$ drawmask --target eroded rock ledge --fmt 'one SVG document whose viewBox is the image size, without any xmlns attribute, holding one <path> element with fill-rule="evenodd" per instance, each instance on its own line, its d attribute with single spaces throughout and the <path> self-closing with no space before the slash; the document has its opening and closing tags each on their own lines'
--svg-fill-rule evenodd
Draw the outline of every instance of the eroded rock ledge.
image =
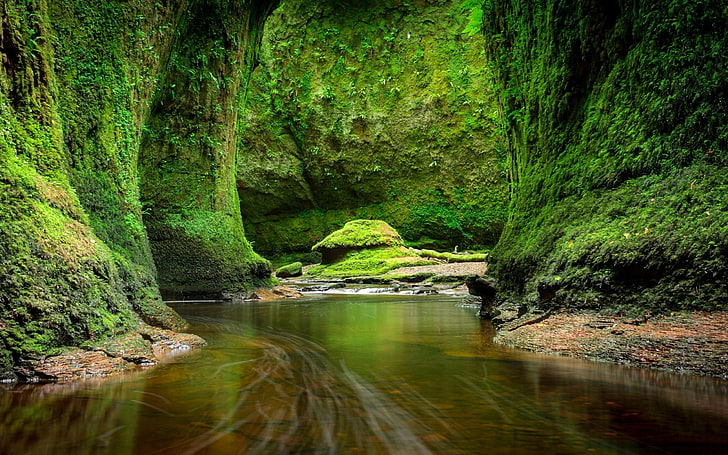
<svg viewBox="0 0 728 455">
<path fill-rule="evenodd" d="M 206 345 L 205 340 L 195 334 L 179 333 L 142 324 L 138 332 L 134 332 L 107 340 L 103 342 L 78 348 L 73 348 L 60 355 L 25 361 L 15 369 L 15 373 L 22 382 L 71 382 L 96 377 L 104 377 L 155 365 L 170 355 Z"/>
<path fill-rule="evenodd" d="M 540 319 L 529 314 L 500 327 L 493 341 L 503 345 L 535 352 L 563 355 L 597 361 L 606 361 L 626 365 L 728 378 L 728 333 L 724 330 L 728 323 L 728 312 L 683 312 L 657 316 L 647 314 L 637 317 L 606 316 L 592 311 L 570 312 L 561 310 Z"/>
</svg>

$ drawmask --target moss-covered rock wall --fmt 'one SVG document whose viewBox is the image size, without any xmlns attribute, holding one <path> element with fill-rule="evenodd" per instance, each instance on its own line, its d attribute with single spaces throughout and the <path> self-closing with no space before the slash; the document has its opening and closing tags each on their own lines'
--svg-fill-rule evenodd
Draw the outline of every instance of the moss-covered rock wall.
<svg viewBox="0 0 728 455">
<path fill-rule="evenodd" d="M 485 2 L 483 15 L 490 60 L 494 63 L 510 143 L 509 168 L 513 191 L 513 213 L 494 256 L 498 259 L 493 269 L 508 290 L 537 306 L 565 305 L 626 310 L 637 306 L 643 309 L 724 308 L 728 305 L 728 78 L 728 40 L 724 27 L 728 14 L 725 3 L 716 0 L 649 2 L 645 1 L 543 0 L 532 2 Z"/>
<path fill-rule="evenodd" d="M 273 2 L 250 2 L 242 0 L 201 1 L 194 1 L 184 12 L 176 29 L 169 60 L 156 91 L 147 121 L 140 159 L 143 203 L 145 207 L 144 221 L 148 230 L 159 273 L 159 283 L 163 290 L 195 294 L 241 291 L 268 283 L 271 271 L 269 263 L 254 253 L 244 234 L 235 182 L 236 131 L 240 88 L 247 80 L 265 17 Z"/>
<path fill-rule="evenodd" d="M 155 266 L 142 216 L 144 210 L 140 198 L 140 156 L 143 130 L 157 131 L 161 94 L 168 90 L 170 58 L 180 53 L 179 32 L 188 26 L 190 14 L 216 11 L 239 12 L 245 23 L 227 33 L 237 33 L 240 41 L 248 44 L 269 3 L 171 0 L 166 1 L 8 0 L 0 5 L 0 294 L 0 378 L 13 376 L 12 370 L 61 351 L 65 347 L 97 342 L 136 329 L 139 320 L 177 330 L 185 325 L 179 316 L 162 303 L 156 280 Z M 240 218 L 230 164 L 223 184 L 205 186 L 217 192 L 210 200 L 193 200 L 184 208 L 209 210 L 213 219 Z M 207 226 L 206 236 L 224 235 L 246 246 L 241 226 L 229 231 L 220 224 Z M 267 264 L 246 248 L 235 249 L 239 264 Z M 259 278 L 252 279 L 236 277 L 218 284 L 236 290 L 241 281 Z M 213 92 L 199 108 L 212 108 L 216 96 L 224 101 L 225 96 Z M 176 266 L 160 254 L 159 269 L 164 272 Z M 210 125 L 211 140 L 231 140 Z M 244 59 L 250 44 L 238 46 L 235 58 Z M 194 237 L 195 230 L 181 230 L 174 235 Z M 200 39 L 199 44 L 205 52 L 211 42 Z M 232 85 L 241 86 L 244 76 L 238 76 Z M 184 116 L 189 104 L 178 105 Z M 151 160 L 155 153 L 145 152 L 143 158 Z M 177 174 L 177 185 L 188 184 Z M 220 127 L 235 131 L 234 124 Z"/>
<path fill-rule="evenodd" d="M 283 2 L 267 22 L 261 48 L 261 61 L 252 76 L 242 119 L 237 177 L 242 210 L 247 231 L 259 252 L 273 255 L 294 251 L 308 251 L 311 246 L 352 218 L 382 219 L 390 223 L 408 240 L 427 246 L 447 248 L 490 247 L 496 242 L 505 221 L 507 190 L 499 153 L 505 151 L 497 122 L 497 106 L 489 69 L 484 63 L 484 42 L 474 15 L 474 1 L 428 1 L 310 2 L 291 0 Z"/>
</svg>

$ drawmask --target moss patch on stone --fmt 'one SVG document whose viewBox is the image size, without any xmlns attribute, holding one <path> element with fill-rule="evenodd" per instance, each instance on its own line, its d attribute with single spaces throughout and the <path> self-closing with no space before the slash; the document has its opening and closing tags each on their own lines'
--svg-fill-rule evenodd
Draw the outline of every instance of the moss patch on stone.
<svg viewBox="0 0 728 455">
<path fill-rule="evenodd" d="M 435 261 L 424 259 L 414 253 L 408 248 L 401 246 L 351 251 L 341 260 L 332 264 L 315 266 L 307 271 L 306 276 L 319 279 L 362 277 L 383 275 L 395 269 L 408 266 L 429 265 L 436 263 Z"/>
<path fill-rule="evenodd" d="M 311 250 L 320 251 L 327 249 L 342 248 L 371 248 L 385 246 L 400 246 L 404 244 L 403 240 L 397 232 L 389 225 L 386 222 L 378 220 L 354 220 L 345 224 L 343 228 L 334 232 L 313 246 Z"/>
<path fill-rule="evenodd" d="M 302 273 L 303 264 L 300 262 L 295 262 L 278 268 L 275 273 L 278 278 L 284 278 L 300 276 Z"/>
<path fill-rule="evenodd" d="M 320 252 L 322 256 L 321 264 L 331 264 L 344 259 L 349 252 L 367 249 L 395 246 L 402 246 L 404 242 L 396 231 L 385 222 L 378 220 L 356 220 L 346 223 L 344 227 L 332 233 L 311 248 L 315 251 Z"/>
<path fill-rule="evenodd" d="M 489 254 L 487 253 L 460 253 L 442 252 L 426 249 L 418 250 L 418 254 L 423 257 L 441 260 L 449 263 L 482 262 L 487 261 Z"/>
</svg>

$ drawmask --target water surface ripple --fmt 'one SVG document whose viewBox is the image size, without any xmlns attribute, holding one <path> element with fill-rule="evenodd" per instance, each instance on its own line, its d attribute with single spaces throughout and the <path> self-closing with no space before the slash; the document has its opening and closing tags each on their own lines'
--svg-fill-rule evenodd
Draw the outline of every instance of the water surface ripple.
<svg viewBox="0 0 728 455">
<path fill-rule="evenodd" d="M 728 442 L 728 382 L 711 378 L 672 374 L 521 352 L 491 345 L 492 327 L 477 320 L 471 310 L 457 307 L 458 298 L 438 296 L 358 295 L 311 295 L 299 300 L 262 303 L 175 303 L 175 307 L 191 324 L 191 330 L 209 340 L 208 348 L 180 355 L 146 371 L 100 381 L 69 385 L 7 386 L 0 390 L 0 453 L 5 454 L 377 454 L 523 454 L 548 452 L 565 454 L 726 453 Z"/>
</svg>

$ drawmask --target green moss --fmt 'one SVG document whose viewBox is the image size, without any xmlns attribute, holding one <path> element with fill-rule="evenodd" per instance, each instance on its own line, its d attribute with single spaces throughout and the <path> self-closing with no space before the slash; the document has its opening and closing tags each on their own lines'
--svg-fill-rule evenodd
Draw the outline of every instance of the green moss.
<svg viewBox="0 0 728 455">
<path fill-rule="evenodd" d="M 726 8 L 718 1 L 617 4 L 580 1 L 566 7 L 564 3 L 546 0 L 537 2 L 485 3 L 484 25 L 502 97 L 504 123 L 509 132 L 511 147 L 508 159 L 513 188 L 513 212 L 500 243 L 494 251 L 494 272 L 513 295 L 541 307 L 560 304 L 626 311 L 631 307 L 658 311 L 728 307 L 726 231 L 725 194 L 728 110 L 726 73 L 728 63 L 720 49 L 728 45 L 720 24 Z"/>
<path fill-rule="evenodd" d="M 393 228 L 383 221 L 377 220 L 355 220 L 346 223 L 343 228 L 332 233 L 311 248 L 315 251 L 325 249 L 348 248 L 369 248 L 383 246 L 400 246 L 404 243 L 399 235 Z"/>
<path fill-rule="evenodd" d="M 397 268 L 409 266 L 430 265 L 436 262 L 421 258 L 410 250 L 402 246 L 370 249 L 349 252 L 343 260 L 329 265 L 319 265 L 308 270 L 306 276 L 314 278 L 338 278 L 361 277 L 383 275 Z"/>
<path fill-rule="evenodd" d="M 419 256 L 442 260 L 452 263 L 481 262 L 488 260 L 489 254 L 487 253 L 457 253 L 441 252 L 424 249 L 418 251 Z"/>
<path fill-rule="evenodd" d="M 275 274 L 279 277 L 290 277 L 299 276 L 302 274 L 302 270 L 303 264 L 300 262 L 295 262 L 281 267 L 276 270 Z"/>
<path fill-rule="evenodd" d="M 155 240 L 151 247 L 156 261 L 166 266 L 159 271 L 158 282 L 163 292 L 178 293 L 194 293 L 217 294 L 221 292 L 238 292 L 271 285 L 271 267 L 269 262 L 255 253 L 244 236 L 241 225 L 232 217 L 223 212 L 187 209 L 179 213 L 169 214 L 167 218 L 162 220 L 152 218 L 145 220 L 150 232 L 154 232 Z"/>
<path fill-rule="evenodd" d="M 140 159 L 141 171 L 141 198 L 145 207 L 144 217 L 159 275 L 160 286 L 166 291 L 186 292 L 241 291 L 270 284 L 270 263 L 255 254 L 245 236 L 234 178 L 234 165 L 236 161 L 235 138 L 238 112 L 236 108 L 241 88 L 245 86 L 257 43 L 256 38 L 267 10 L 275 2 L 257 2 L 255 7 L 236 1 L 212 3 L 192 2 L 182 15 L 169 49 L 169 65 L 154 93 L 151 110 L 146 118 Z"/>
<path fill-rule="evenodd" d="M 429 2 L 426 8 L 414 4 L 373 1 L 365 8 L 355 7 L 344 10 L 333 2 L 306 2 L 297 0 L 284 3 L 268 20 L 262 42 L 261 63 L 253 73 L 241 120 L 240 155 L 237 165 L 238 188 L 247 231 L 260 252 L 269 255 L 306 250 L 351 218 L 382 219 L 394 227 L 408 240 L 415 242 L 427 235 L 444 248 L 491 247 L 498 239 L 506 218 L 507 190 L 500 152 L 504 140 L 496 124 L 498 110 L 488 67 L 483 64 L 483 37 L 463 32 L 477 6 L 470 1 Z"/>
</svg>

